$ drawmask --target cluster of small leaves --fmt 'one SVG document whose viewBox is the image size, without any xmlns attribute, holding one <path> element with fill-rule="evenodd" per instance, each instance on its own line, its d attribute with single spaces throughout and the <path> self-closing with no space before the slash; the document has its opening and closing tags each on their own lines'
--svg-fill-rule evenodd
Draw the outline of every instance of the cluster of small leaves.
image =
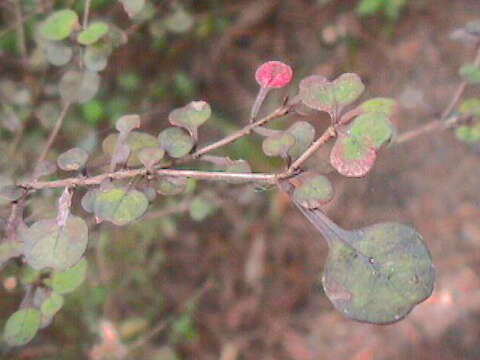
<svg viewBox="0 0 480 360">
<path fill-rule="evenodd" d="M 39 46 L 43 51 L 49 63 L 56 66 L 64 66 L 72 63 L 73 57 L 77 55 L 84 67 L 77 67 L 72 64 L 63 74 L 59 84 L 59 91 L 64 101 L 84 103 L 92 99 L 98 91 L 100 84 L 100 77 L 98 73 L 106 68 L 109 57 L 115 48 L 127 42 L 126 34 L 113 24 L 102 21 L 92 21 L 84 30 L 80 25 L 78 16 L 72 9 L 63 9 L 53 13 L 44 20 L 38 28 L 36 39 Z"/>
</svg>

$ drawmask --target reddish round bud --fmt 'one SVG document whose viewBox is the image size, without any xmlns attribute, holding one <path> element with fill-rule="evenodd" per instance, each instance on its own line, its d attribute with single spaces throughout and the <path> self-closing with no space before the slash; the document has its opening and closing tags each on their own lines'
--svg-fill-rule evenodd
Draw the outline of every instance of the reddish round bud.
<svg viewBox="0 0 480 360">
<path fill-rule="evenodd" d="M 263 64 L 257 69 L 255 74 L 255 78 L 258 84 L 263 88 L 281 88 L 287 85 L 291 82 L 293 76 L 293 72 L 292 68 L 288 65 L 284 63 L 277 61 L 270 61 Z"/>
</svg>

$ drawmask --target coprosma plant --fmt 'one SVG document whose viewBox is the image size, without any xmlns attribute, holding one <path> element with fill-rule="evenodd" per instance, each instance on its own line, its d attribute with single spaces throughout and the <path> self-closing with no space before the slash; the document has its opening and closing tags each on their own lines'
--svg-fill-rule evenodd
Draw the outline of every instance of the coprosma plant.
<svg viewBox="0 0 480 360">
<path fill-rule="evenodd" d="M 88 242 L 88 224 L 72 210 L 73 198 L 81 195 L 81 206 L 97 221 L 123 226 L 142 218 L 157 193 L 167 197 L 182 194 L 187 188 L 189 178 L 236 183 L 254 182 L 273 185 L 286 194 L 325 239 L 330 250 L 322 278 L 325 292 L 335 307 L 346 316 L 354 320 L 378 324 L 387 324 L 400 320 L 432 293 L 435 275 L 430 253 L 421 236 L 411 227 L 396 223 L 382 223 L 351 231 L 341 229 L 324 214 L 322 207 L 333 199 L 334 187 L 327 177 L 306 167 L 306 161 L 331 139 L 335 141 L 330 153 L 330 164 L 343 176 L 354 178 L 366 176 L 373 167 L 377 157 L 387 145 L 405 141 L 430 131 L 456 127 L 458 136 L 467 141 L 479 141 L 480 137 L 474 118 L 480 116 L 480 99 L 471 99 L 460 105 L 460 112 L 454 111 L 467 84 L 480 82 L 480 54 L 472 64 L 462 68 L 461 75 L 466 78 L 440 119 L 396 137 L 390 119 L 396 108 L 395 100 L 387 98 L 373 98 L 355 105 L 366 88 L 359 76 L 352 73 L 343 74 L 331 81 L 320 75 L 311 75 L 300 81 L 298 95 L 288 98 L 272 113 L 256 119 L 269 90 L 287 87 L 293 79 L 293 69 L 280 61 L 269 61 L 260 66 L 254 75 L 261 89 L 251 111 L 251 118 L 243 128 L 207 146 L 198 146 L 198 131 L 212 115 L 211 106 L 205 101 L 193 101 L 169 112 L 169 125 L 156 136 L 140 131 L 141 116 L 133 114 L 122 116 L 116 122 L 116 132 L 103 140 L 103 152 L 109 156 L 109 164 L 93 175 L 85 169 L 91 154 L 80 148 L 73 148 L 59 155 L 55 164 L 65 173 L 70 172 L 74 176 L 53 180 L 40 180 L 55 171 L 56 165 L 45 160 L 71 106 L 91 99 L 97 91 L 101 80 L 98 73 L 107 66 L 109 56 L 115 47 L 125 44 L 127 39 L 122 30 L 112 24 L 100 21 L 89 23 L 88 0 L 81 26 L 76 11 L 65 9 L 51 14 L 40 25 L 36 34 L 38 45 L 50 63 L 57 66 L 69 64 L 58 86 L 64 107 L 29 179 L 1 188 L 1 205 L 11 206 L 10 216 L 5 220 L 4 235 L 0 248 L 1 265 L 18 258 L 23 266 L 22 277 L 26 292 L 18 310 L 11 315 L 5 325 L 4 338 L 9 345 L 16 346 L 28 343 L 39 329 L 49 325 L 64 303 L 64 296 L 73 291 L 84 281 L 87 271 L 87 262 L 84 256 Z M 283 159 L 286 168 L 278 173 L 253 173 L 247 160 L 207 155 L 253 132 L 263 137 L 262 150 L 266 155 Z M 58 216 L 29 223 L 24 217 L 24 210 L 31 205 L 28 201 L 46 189 L 63 189 L 58 201 Z M 316 138 L 315 127 L 306 121 L 297 121 L 283 130 L 267 128 L 266 124 L 291 114 L 304 115 L 305 106 L 314 111 L 328 113 L 331 124 Z M 189 204 L 192 217 L 201 221 L 213 207 L 207 196 L 198 196 Z M 212 162 L 217 170 L 205 171 L 179 166 L 199 160 Z M 123 5 L 131 17 L 143 8 L 143 1 L 123 0 Z M 461 31 L 478 46 L 480 35 L 477 25 L 471 24 Z"/>
</svg>

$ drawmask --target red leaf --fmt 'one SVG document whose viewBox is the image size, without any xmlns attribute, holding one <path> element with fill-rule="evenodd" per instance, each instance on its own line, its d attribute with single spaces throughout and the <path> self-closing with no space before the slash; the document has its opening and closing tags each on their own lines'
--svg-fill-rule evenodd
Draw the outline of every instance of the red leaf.
<svg viewBox="0 0 480 360">
<path fill-rule="evenodd" d="M 280 88 L 284 87 L 290 83 L 293 77 L 293 72 L 292 68 L 288 65 L 284 63 L 277 61 L 270 61 L 261 65 L 257 70 L 255 74 L 255 78 L 258 84 L 263 88 Z"/>
</svg>

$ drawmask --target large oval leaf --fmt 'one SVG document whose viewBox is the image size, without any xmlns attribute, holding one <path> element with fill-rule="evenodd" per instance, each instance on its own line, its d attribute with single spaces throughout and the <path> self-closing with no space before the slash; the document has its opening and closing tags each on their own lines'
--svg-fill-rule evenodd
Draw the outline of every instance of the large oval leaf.
<svg viewBox="0 0 480 360">
<path fill-rule="evenodd" d="M 351 233 L 356 234 L 349 239 L 349 243 L 337 241 L 332 243 L 322 279 L 326 294 L 337 309 L 344 313 L 347 317 L 360 321 L 381 324 L 394 322 L 399 320 L 409 313 L 414 306 L 429 297 L 433 291 L 434 279 L 434 270 L 431 260 L 431 256 L 420 235 L 410 227 L 395 223 L 381 223 Z"/>
</svg>

